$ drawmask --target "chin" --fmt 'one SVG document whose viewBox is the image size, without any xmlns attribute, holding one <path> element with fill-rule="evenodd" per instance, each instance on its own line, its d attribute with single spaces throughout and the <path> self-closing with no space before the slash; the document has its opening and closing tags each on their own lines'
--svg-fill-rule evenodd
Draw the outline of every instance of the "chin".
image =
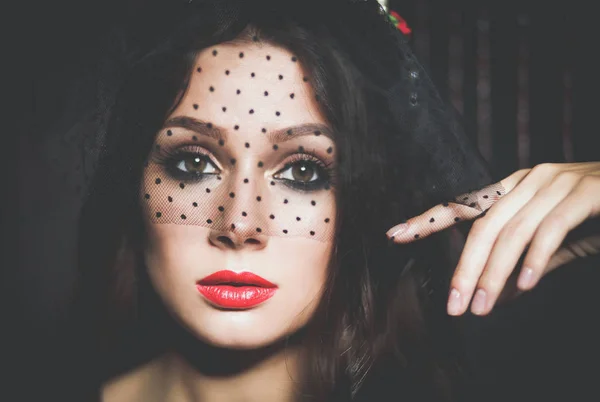
<svg viewBox="0 0 600 402">
<path fill-rule="evenodd" d="M 225 310 L 216 308 L 208 304 L 191 309 L 171 310 L 181 325 L 197 339 L 209 345 L 220 348 L 235 349 L 243 350 L 264 348 L 285 340 L 305 327 L 315 313 L 318 297 L 307 303 L 271 303 L 271 301 L 257 307 L 245 310 Z"/>
<path fill-rule="evenodd" d="M 262 312 L 257 309 L 241 311 L 227 311 L 214 309 L 203 319 L 194 322 L 187 326 L 195 337 L 212 346 L 220 348 L 244 350 L 263 348 L 283 340 L 298 331 L 305 323 L 298 322 L 291 326 L 287 323 L 274 321 L 266 312 Z"/>
</svg>

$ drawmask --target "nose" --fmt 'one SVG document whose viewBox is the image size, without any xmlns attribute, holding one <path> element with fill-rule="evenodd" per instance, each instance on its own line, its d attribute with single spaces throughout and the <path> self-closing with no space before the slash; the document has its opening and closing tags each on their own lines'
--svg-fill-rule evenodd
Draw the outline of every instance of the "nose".
<svg viewBox="0 0 600 402">
<path fill-rule="evenodd" d="M 252 232 L 249 228 L 238 228 L 234 227 L 227 231 L 211 230 L 209 237 L 209 242 L 216 247 L 223 250 L 239 250 L 243 249 L 252 250 L 261 250 L 267 246 L 269 237 L 265 235 L 256 232 Z"/>
<path fill-rule="evenodd" d="M 255 250 L 261 250 L 267 246 L 271 232 L 270 228 L 271 224 L 262 209 L 268 208 L 269 202 L 264 185 L 264 180 L 261 180 L 261 175 L 256 173 L 256 165 L 253 159 L 243 160 L 239 158 L 235 171 L 222 180 L 221 193 L 216 197 L 221 200 L 221 204 L 218 209 L 220 213 L 212 226 L 209 236 L 209 242 L 214 246 L 224 250 L 242 249 Z"/>
</svg>

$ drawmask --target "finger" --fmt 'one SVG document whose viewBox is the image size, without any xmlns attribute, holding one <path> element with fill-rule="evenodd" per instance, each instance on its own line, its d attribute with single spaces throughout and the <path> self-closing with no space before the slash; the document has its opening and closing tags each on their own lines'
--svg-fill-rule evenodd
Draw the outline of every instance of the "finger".
<svg viewBox="0 0 600 402">
<path fill-rule="evenodd" d="M 485 217 L 477 220 L 473 225 L 468 236 L 451 283 L 451 288 L 447 309 L 449 315 L 459 315 L 465 312 L 472 297 L 475 288 L 498 236 L 503 227 L 521 208 L 533 198 L 535 192 L 549 180 L 544 174 L 539 178 L 540 174 L 519 175 L 521 182 L 498 201 Z M 483 291 L 479 293 L 478 300 L 483 299 L 484 304 L 487 295 Z"/>
<path fill-rule="evenodd" d="M 559 248 L 568 233 L 588 218 L 600 215 L 600 197 L 596 196 L 600 193 L 600 178 L 588 176 L 580 181 L 570 194 L 548 214 L 536 232 L 524 261 L 523 268 L 518 284 L 520 289 L 527 290 L 535 286 L 544 273 L 552 257 Z"/>
<path fill-rule="evenodd" d="M 412 218 L 406 223 L 395 226 L 387 232 L 388 237 L 392 240 L 398 243 L 404 243 L 425 238 L 432 234 L 446 229 L 460 222 L 474 219 L 481 215 L 484 211 L 483 207 L 488 208 L 506 193 L 501 184 L 497 183 L 481 190 L 456 197 L 455 202 L 446 202 L 435 206 L 424 213 L 416 217 Z"/>
<path fill-rule="evenodd" d="M 477 284 L 475 295 L 472 305 L 472 313 L 479 315 L 489 314 L 505 285 L 508 278 L 514 270 L 526 247 L 530 243 L 540 224 L 549 213 L 563 200 L 569 195 L 580 179 L 577 174 L 561 174 L 550 185 L 538 191 L 531 200 L 524 205 L 506 224 L 500 231 Z"/>
<path fill-rule="evenodd" d="M 514 188 L 526 176 L 530 169 L 524 169 L 514 173 L 500 182 L 487 186 L 481 189 L 458 196 L 452 201 L 437 205 L 424 213 L 413 218 L 388 230 L 387 235 L 391 240 L 397 243 L 406 243 L 425 238 L 432 234 L 446 229 L 460 222 L 474 219 L 482 216 L 494 204 Z"/>
<path fill-rule="evenodd" d="M 425 213 L 411 219 L 406 222 L 395 226 L 387 232 L 387 236 L 393 241 L 397 243 L 406 243 L 423 238 L 452 226 L 461 221 L 469 220 L 481 215 L 481 211 L 465 205 L 450 203 L 445 203 L 436 206 L 430 209 Z"/>
</svg>

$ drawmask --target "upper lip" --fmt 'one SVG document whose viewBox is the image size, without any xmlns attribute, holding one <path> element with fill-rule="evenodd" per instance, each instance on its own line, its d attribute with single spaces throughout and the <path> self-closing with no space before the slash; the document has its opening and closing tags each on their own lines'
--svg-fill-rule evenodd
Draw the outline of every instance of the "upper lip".
<svg viewBox="0 0 600 402">
<path fill-rule="evenodd" d="M 198 284 L 205 285 L 218 285 L 222 284 L 243 285 L 250 285 L 269 288 L 274 288 L 276 285 L 261 277 L 250 272 L 239 272 L 239 273 L 228 270 L 223 270 L 214 273 L 200 280 Z"/>
</svg>

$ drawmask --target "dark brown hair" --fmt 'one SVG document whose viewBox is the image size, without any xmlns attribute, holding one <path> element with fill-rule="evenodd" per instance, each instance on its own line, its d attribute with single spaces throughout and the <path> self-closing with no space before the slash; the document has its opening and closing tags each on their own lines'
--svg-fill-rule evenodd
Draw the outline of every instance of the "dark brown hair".
<svg viewBox="0 0 600 402">
<path fill-rule="evenodd" d="M 422 209 L 416 163 L 422 156 L 410 140 L 395 124 L 385 98 L 377 84 L 376 72 L 366 73 L 348 54 L 340 37 L 333 34 L 326 22 L 288 13 L 225 13 L 217 7 L 206 7 L 202 12 L 184 17 L 171 32 L 160 32 L 159 39 L 141 52 L 125 76 L 110 113 L 110 122 L 105 143 L 80 217 L 79 250 L 80 281 L 74 317 L 80 329 L 81 350 L 93 351 L 98 372 L 91 372 L 92 383 L 104 381 L 154 349 L 150 346 L 135 356 L 122 355 L 122 365 L 104 359 L 141 342 L 135 330 L 141 314 L 154 315 L 161 305 L 144 302 L 144 292 L 153 293 L 146 281 L 140 255 L 143 238 L 141 216 L 137 198 L 144 163 L 158 130 L 185 90 L 195 57 L 203 48 L 227 41 L 263 41 L 287 48 L 297 56 L 311 76 L 321 109 L 336 133 L 336 143 L 341 155 L 337 176 L 338 222 L 336 245 L 325 294 L 303 340 L 308 346 L 307 365 L 302 383 L 303 393 L 307 400 L 322 401 L 453 400 L 460 379 L 458 367 L 459 353 L 445 309 L 446 289 L 451 262 L 447 235 L 439 234 L 409 246 L 392 246 L 383 233 L 392 225 Z M 389 55 L 380 59 L 381 68 L 401 62 Z M 389 146 L 401 147 L 403 158 L 389 152 Z M 379 40 L 395 46 L 391 39 L 381 36 Z"/>
</svg>

